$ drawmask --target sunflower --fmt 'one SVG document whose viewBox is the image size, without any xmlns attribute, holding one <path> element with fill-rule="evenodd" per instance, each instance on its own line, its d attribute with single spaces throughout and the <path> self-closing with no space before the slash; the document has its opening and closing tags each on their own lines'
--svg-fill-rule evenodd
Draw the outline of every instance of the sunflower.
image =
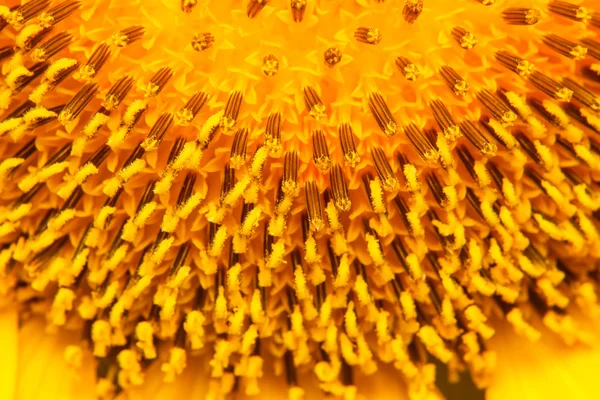
<svg viewBox="0 0 600 400">
<path fill-rule="evenodd" d="M 560 1 L 428 0 L 28 0 L 7 0 L 0 7 L 0 294 L 3 348 L 10 349 L 4 364 L 6 398 L 245 398 L 442 399 L 448 382 L 467 381 L 493 398 L 549 398 L 565 391 L 576 398 L 593 398 L 593 379 L 571 378 L 569 369 L 587 369 L 598 359 L 593 332 L 598 313 L 600 195 L 596 190 L 600 177 L 600 103 L 595 93 L 600 87 L 600 14 L 584 5 Z"/>
</svg>

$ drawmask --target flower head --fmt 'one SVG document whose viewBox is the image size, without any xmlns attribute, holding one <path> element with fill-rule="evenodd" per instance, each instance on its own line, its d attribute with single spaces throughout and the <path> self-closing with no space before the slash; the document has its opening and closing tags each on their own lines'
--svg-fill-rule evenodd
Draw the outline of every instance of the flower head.
<svg viewBox="0 0 600 400">
<path fill-rule="evenodd" d="M 221 398 L 235 391 L 259 394 L 268 374 L 287 380 L 289 399 L 304 398 L 303 375 L 313 374 L 322 393 L 352 399 L 362 394 L 361 380 L 391 366 L 404 378 L 411 400 L 439 396 L 432 357 L 447 365 L 453 377 L 466 370 L 480 389 L 489 385 L 497 358 L 488 343 L 505 320 L 523 340 L 539 341 L 541 324 L 568 344 L 594 341 L 572 315 L 597 313 L 600 196 L 596 190 L 600 155 L 600 103 L 596 94 L 600 84 L 600 15 L 583 6 L 560 1 L 525 9 L 520 2 L 469 1 L 459 7 L 451 1 L 329 0 L 229 0 L 75 1 L 32 0 L 13 7 L 0 6 L 0 292 L 5 303 L 17 302 L 22 317 L 43 312 L 49 324 L 81 331 L 81 345 L 67 347 L 65 357 L 75 367 L 90 353 L 97 359 L 97 395 L 108 398 L 147 384 L 151 365 L 158 365 L 168 383 L 202 360 L 210 381 L 207 398 Z"/>
</svg>

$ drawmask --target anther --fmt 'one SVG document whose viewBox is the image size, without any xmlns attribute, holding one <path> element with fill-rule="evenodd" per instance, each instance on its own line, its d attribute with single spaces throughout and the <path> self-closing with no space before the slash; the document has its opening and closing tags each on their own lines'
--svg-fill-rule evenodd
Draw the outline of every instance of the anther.
<svg viewBox="0 0 600 400">
<path fill-rule="evenodd" d="M 186 13 L 190 13 L 197 4 L 197 0 L 181 0 L 180 6 L 181 4 L 181 10 Z"/>
<path fill-rule="evenodd" d="M 334 164 L 330 172 L 330 185 L 334 202 L 334 204 L 339 211 L 343 212 L 349 210 L 351 206 L 351 201 L 349 196 L 348 191 L 346 180 L 341 166 Z"/>
<path fill-rule="evenodd" d="M 460 124 L 461 130 L 469 141 L 474 146 L 486 157 L 490 157 L 496 154 L 497 146 L 493 143 L 470 121 L 465 121 Z"/>
<path fill-rule="evenodd" d="M 222 131 L 226 133 L 232 131 L 237 121 L 241 107 L 243 99 L 243 95 L 240 91 L 236 91 L 231 93 L 226 104 L 223 116 L 221 120 L 220 125 Z"/>
<path fill-rule="evenodd" d="M 356 147 L 354 139 L 354 135 L 350 124 L 346 123 L 341 123 L 338 127 L 338 134 L 340 139 L 342 151 L 344 156 L 344 161 L 346 166 L 355 167 L 360 160 Z"/>
<path fill-rule="evenodd" d="M 439 154 L 435 147 L 414 123 L 412 123 L 404 127 L 404 131 L 406 135 L 412 144 L 415 148 L 422 159 L 426 162 L 430 164 L 435 164 L 439 159 Z"/>
<path fill-rule="evenodd" d="M 235 170 L 232 169 L 229 164 L 226 164 L 223 176 L 221 188 L 220 197 L 221 202 L 223 202 L 227 196 L 235 186 Z"/>
<path fill-rule="evenodd" d="M 167 132 L 171 126 L 174 118 L 172 113 L 163 113 L 158 119 L 151 129 L 141 146 L 145 151 L 151 151 L 157 149 L 162 141 Z"/>
<path fill-rule="evenodd" d="M 276 75 L 279 70 L 279 61 L 277 57 L 273 54 L 271 53 L 264 56 L 263 60 L 262 69 L 263 73 L 267 76 L 272 76 Z"/>
<path fill-rule="evenodd" d="M 306 206 L 308 214 L 308 218 L 311 230 L 316 232 L 323 228 L 325 220 L 323 215 L 323 211 L 321 203 L 321 197 L 316 182 L 310 181 L 305 183 L 305 192 Z"/>
<path fill-rule="evenodd" d="M 267 146 L 274 152 L 278 151 L 281 146 L 281 113 L 278 112 L 274 113 L 270 113 L 267 119 L 265 134 L 265 141 Z"/>
<path fill-rule="evenodd" d="M 487 90 L 481 90 L 477 95 L 478 100 L 487 108 L 494 118 L 500 122 L 504 126 L 512 126 L 514 121 L 517 119 L 517 115 L 501 100 L 498 97 Z"/>
<path fill-rule="evenodd" d="M 426 180 L 430 189 L 432 194 L 433 194 L 434 198 L 440 207 L 445 208 L 450 204 L 450 202 L 443 190 L 443 186 L 439 180 L 438 176 L 434 172 L 430 172 L 426 177 Z"/>
<path fill-rule="evenodd" d="M 395 61 L 396 65 L 399 67 L 401 72 L 407 80 L 413 81 L 417 79 L 421 75 L 421 71 L 419 67 L 407 58 L 402 56 L 398 56 Z"/>
<path fill-rule="evenodd" d="M 14 27 L 18 29 L 22 27 L 24 24 L 44 10 L 50 4 L 50 0 L 33 0 L 19 6 L 15 8 L 8 19 L 8 23 L 9 23 Z"/>
<path fill-rule="evenodd" d="M 104 111 L 109 113 L 119 106 L 122 101 L 127 95 L 133 86 L 134 81 L 132 77 L 126 76 L 127 77 L 120 78 L 110 89 L 101 105 Z"/>
<path fill-rule="evenodd" d="M 440 73 L 446 82 L 449 87 L 457 96 L 462 97 L 466 96 L 469 89 L 467 82 L 457 74 L 455 70 L 449 66 L 445 65 L 440 68 Z"/>
<path fill-rule="evenodd" d="M 213 35 L 207 31 L 203 33 L 196 33 L 193 37 L 191 43 L 193 49 L 197 51 L 202 51 L 206 50 L 211 47 L 214 43 L 215 39 Z"/>
<path fill-rule="evenodd" d="M 594 93 L 593 93 L 577 83 L 573 80 L 569 78 L 563 78 L 562 82 L 567 88 L 573 92 L 573 97 L 578 101 L 595 111 L 600 110 L 600 102 Z"/>
<path fill-rule="evenodd" d="M 98 85 L 94 83 L 90 83 L 83 86 L 79 91 L 63 109 L 58 116 L 58 120 L 63 126 L 76 119 L 79 114 L 84 110 L 87 105 L 95 96 L 98 88 Z"/>
<path fill-rule="evenodd" d="M 247 147 L 247 142 L 249 131 L 247 128 L 242 128 L 237 130 L 234 136 L 233 142 L 230 155 L 230 159 L 229 163 L 233 169 L 238 169 L 242 167 L 245 163 L 247 159 L 246 153 Z"/>
<path fill-rule="evenodd" d="M 316 166 L 322 171 L 327 171 L 331 166 L 331 160 L 325 135 L 323 131 L 319 129 L 314 131 L 312 135 L 313 151 L 313 159 Z"/>
<path fill-rule="evenodd" d="M 314 88 L 310 86 L 306 86 L 303 90 L 305 104 L 310 114 L 314 119 L 319 120 L 326 118 L 326 108 L 321 99 Z"/>
<path fill-rule="evenodd" d="M 193 120 L 200 111 L 205 104 L 209 96 L 204 92 L 197 92 L 192 96 L 180 110 L 176 113 L 175 118 L 175 124 L 179 126 L 188 126 Z"/>
<path fill-rule="evenodd" d="M 590 38 L 586 38 L 580 42 L 588 48 L 588 54 L 594 58 L 600 61 L 600 42 Z"/>
<path fill-rule="evenodd" d="M 532 160 L 541 166 L 545 168 L 549 167 L 540 156 L 539 152 L 535 145 L 524 133 L 519 131 L 515 136 L 519 143 L 521 147 L 529 156 Z"/>
<path fill-rule="evenodd" d="M 26 52 L 30 51 L 30 50 L 36 46 L 49 34 L 52 29 L 51 27 L 43 27 L 39 25 L 29 25 L 19 33 L 15 39 L 15 43 L 16 47 Z M 26 29 L 30 27 L 32 29 Z"/>
<path fill-rule="evenodd" d="M 555 51 L 564 56 L 572 59 L 578 61 L 584 59 L 587 53 L 587 48 L 576 43 L 563 38 L 554 34 L 550 34 L 543 37 L 543 43 L 550 47 Z"/>
<path fill-rule="evenodd" d="M 378 92 L 374 92 L 369 95 L 368 102 L 370 110 L 379 126 L 383 132 L 389 137 L 393 136 L 396 132 L 398 128 L 397 124 L 393 116 L 382 95 Z"/>
<path fill-rule="evenodd" d="M 359 27 L 354 34 L 355 39 L 360 42 L 367 44 L 375 45 L 380 43 L 382 39 L 382 35 L 378 28 Z"/>
<path fill-rule="evenodd" d="M 269 0 L 249 0 L 247 8 L 247 16 L 252 19 L 256 17 L 261 10 L 265 7 Z"/>
<path fill-rule="evenodd" d="M 414 23 L 421 13 L 423 9 L 423 0 L 406 0 L 403 10 L 403 14 L 405 21 L 410 24 Z"/>
<path fill-rule="evenodd" d="M 572 20 L 581 22 L 588 23 L 591 18 L 591 12 L 587 8 L 574 4 L 568 2 L 560 1 L 553 1 L 548 5 L 548 9 L 552 12 L 560 15 Z"/>
<path fill-rule="evenodd" d="M 373 147 L 375 148 L 371 148 L 371 155 L 374 162 L 375 168 L 382 183 L 383 188 L 388 191 L 392 191 L 398 189 L 398 181 L 392 169 L 388 159 L 382 149 L 378 147 Z"/>
<path fill-rule="evenodd" d="M 289 195 L 295 195 L 299 188 L 298 183 L 298 179 L 299 159 L 297 151 L 287 151 L 285 155 L 283 176 L 282 183 L 282 190 L 284 194 Z"/>
<path fill-rule="evenodd" d="M 132 26 L 127 28 L 126 28 L 117 33 L 113 35 L 111 39 L 113 44 L 118 47 L 125 47 L 136 41 L 140 40 L 145 34 L 145 30 L 143 26 Z"/>
<path fill-rule="evenodd" d="M 291 0 L 290 3 L 291 11 L 294 22 L 301 22 L 303 19 L 306 11 L 307 5 L 307 0 Z"/>
<path fill-rule="evenodd" d="M 96 76 L 109 57 L 111 52 L 110 51 L 110 47 L 107 43 L 102 43 L 95 49 L 87 63 L 81 68 L 79 72 L 81 77 L 85 80 L 89 80 Z"/>
<path fill-rule="evenodd" d="M 173 75 L 172 69 L 168 67 L 164 67 L 159 69 L 152 78 L 147 84 L 143 86 L 143 89 L 147 98 L 158 96 L 162 90 L 163 90 L 167 83 Z"/>
<path fill-rule="evenodd" d="M 46 12 L 43 12 L 38 18 L 38 23 L 40 26 L 47 27 L 53 26 L 66 18 L 81 6 L 81 3 L 77 0 L 69 0 L 57 5 Z"/>
<path fill-rule="evenodd" d="M 549 96 L 559 101 L 564 102 L 568 102 L 571 100 L 573 93 L 571 90 L 555 81 L 544 74 L 538 71 L 534 71 L 529 75 L 529 79 L 532 84 L 541 91 L 545 93 Z"/>
<path fill-rule="evenodd" d="M 478 178 L 475 169 L 475 163 L 476 161 L 473 156 L 465 145 L 461 144 L 456 147 L 456 151 L 464 166 L 467 171 L 474 181 L 478 182 Z"/>
<path fill-rule="evenodd" d="M 31 56 L 32 61 L 37 62 L 43 62 L 47 60 L 51 57 L 56 54 L 69 45 L 72 40 L 72 35 L 65 32 L 61 32 L 51 38 L 43 44 L 32 51 Z"/>
<path fill-rule="evenodd" d="M 444 104 L 441 100 L 435 100 L 430 103 L 430 105 L 433 111 L 434 117 L 439 127 L 442 131 L 445 138 L 449 141 L 454 141 L 463 135 L 462 134 L 458 125 L 454 120 L 448 110 Z"/>
<path fill-rule="evenodd" d="M 502 11 L 502 16 L 506 23 L 513 25 L 532 25 L 536 24 L 539 20 L 541 16 L 540 10 L 533 8 L 509 8 Z"/>
<path fill-rule="evenodd" d="M 461 27 L 456 27 L 452 29 L 452 35 L 459 45 L 464 49 L 471 49 L 475 47 L 478 42 L 474 35 L 472 33 Z"/>
<path fill-rule="evenodd" d="M 342 51 L 335 47 L 332 47 L 327 49 L 324 53 L 324 60 L 326 65 L 331 68 L 333 67 L 337 64 L 342 60 Z"/>
<path fill-rule="evenodd" d="M 5 46 L 0 48 L 0 61 L 4 60 L 6 58 L 13 56 L 15 53 L 15 48 L 12 46 Z"/>
<path fill-rule="evenodd" d="M 508 69 L 521 76 L 525 77 L 529 75 L 533 72 L 534 65 L 528 61 L 512 54 L 506 51 L 498 51 L 495 55 L 496 59 L 504 66 Z"/>
</svg>

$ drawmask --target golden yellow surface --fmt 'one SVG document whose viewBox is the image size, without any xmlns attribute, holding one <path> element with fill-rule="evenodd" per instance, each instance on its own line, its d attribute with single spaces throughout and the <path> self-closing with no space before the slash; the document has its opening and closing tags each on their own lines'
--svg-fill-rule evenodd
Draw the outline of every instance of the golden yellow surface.
<svg viewBox="0 0 600 400">
<path fill-rule="evenodd" d="M 599 4 L 534 0 L 525 4 L 512 0 L 181 0 L 85 1 L 11 0 L 0 8 L 0 300 L 6 357 L 0 398 L 208 398 L 373 398 L 434 399 L 445 395 L 437 388 L 435 359 L 447 365 L 451 382 L 464 372 L 491 398 L 548 398 L 563 392 L 589 399 L 594 386 L 565 372 L 591 366 L 597 358 L 593 322 L 598 313 L 599 208 L 600 128 L 600 77 Z M 569 368 L 541 367 L 564 359 Z"/>
</svg>

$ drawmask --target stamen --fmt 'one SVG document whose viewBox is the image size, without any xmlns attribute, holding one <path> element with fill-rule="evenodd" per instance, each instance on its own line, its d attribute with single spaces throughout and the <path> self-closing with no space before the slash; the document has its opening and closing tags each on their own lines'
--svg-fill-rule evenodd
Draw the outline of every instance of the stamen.
<svg viewBox="0 0 600 400">
<path fill-rule="evenodd" d="M 50 4 L 50 0 L 32 0 L 16 8 L 12 12 L 8 21 L 12 26 L 18 29 L 22 27 L 24 24 L 44 10 Z"/>
<path fill-rule="evenodd" d="M 0 61 L 4 60 L 6 58 L 14 55 L 15 53 L 15 48 L 12 46 L 5 46 L 0 48 Z"/>
<path fill-rule="evenodd" d="M 421 13 L 423 9 L 423 0 L 407 0 L 403 9 L 403 14 L 405 21 L 410 24 L 414 23 Z"/>
<path fill-rule="evenodd" d="M 512 126 L 514 121 L 517 119 L 517 115 L 502 101 L 496 96 L 487 90 L 481 90 L 477 95 L 478 100 L 488 109 L 495 119 L 501 122 L 503 126 Z"/>
<path fill-rule="evenodd" d="M 590 38 L 586 38 L 581 41 L 588 49 L 588 54 L 590 55 L 597 60 L 600 60 L 600 42 Z"/>
<path fill-rule="evenodd" d="M 359 27 L 354 34 L 355 39 L 358 41 L 366 44 L 375 45 L 380 43 L 382 39 L 382 35 L 378 28 Z"/>
<path fill-rule="evenodd" d="M 263 73 L 267 76 L 272 76 L 276 75 L 279 70 L 279 61 L 277 57 L 273 54 L 271 53 L 266 55 L 263 59 L 263 63 L 262 67 Z"/>
<path fill-rule="evenodd" d="M 308 86 L 303 89 L 304 97 L 305 104 L 311 116 L 318 121 L 327 117 L 326 112 L 326 108 L 316 91 L 313 87 Z"/>
<path fill-rule="evenodd" d="M 488 182 L 483 182 L 480 176 L 486 174 L 485 167 L 482 163 L 476 161 L 466 146 L 461 144 L 456 147 L 456 150 L 461 160 L 467 171 L 474 181 L 482 186 L 486 186 L 484 185 Z"/>
<path fill-rule="evenodd" d="M 354 168 L 360 161 L 360 157 L 357 152 L 355 143 L 354 139 L 354 135 L 350 124 L 346 123 L 341 123 L 338 127 L 338 134 L 340 139 L 345 165 Z"/>
<path fill-rule="evenodd" d="M 441 100 L 435 100 L 430 103 L 430 106 L 434 112 L 434 117 L 438 125 L 443 132 L 445 138 L 449 141 L 454 141 L 463 135 L 462 134 L 459 127 L 453 119 L 447 108 Z"/>
<path fill-rule="evenodd" d="M 324 132 L 321 130 L 315 130 L 312 135 L 313 149 L 313 159 L 316 166 L 321 170 L 325 172 L 331 167 L 331 159 L 330 157 L 326 139 Z"/>
<path fill-rule="evenodd" d="M 181 0 L 181 7 L 182 11 L 186 13 L 190 13 L 197 4 L 197 0 Z"/>
<path fill-rule="evenodd" d="M 530 75 L 533 71 L 534 65 L 526 60 L 512 54 L 506 51 L 498 51 L 495 55 L 496 59 L 505 67 L 521 76 L 525 77 Z"/>
<path fill-rule="evenodd" d="M 332 68 L 342 60 L 342 51 L 335 47 L 330 47 L 325 51 L 324 56 L 325 63 L 328 67 Z"/>
<path fill-rule="evenodd" d="M 49 34 L 52 29 L 51 27 L 43 27 L 39 25 L 29 25 L 19 32 L 15 39 L 15 43 L 16 47 L 26 52 L 30 51 L 34 47 L 41 42 L 46 35 Z"/>
<path fill-rule="evenodd" d="M 117 108 L 126 96 L 133 86 L 134 80 L 130 76 L 126 76 L 119 79 L 110 89 L 101 105 L 104 110 L 100 112 L 110 112 Z"/>
<path fill-rule="evenodd" d="M 351 207 L 351 201 L 348 192 L 347 184 L 344 175 L 342 168 L 338 164 L 334 164 L 330 172 L 330 184 L 332 192 L 334 203 L 337 209 L 342 212 L 348 211 Z"/>
<path fill-rule="evenodd" d="M 569 78 L 563 78 L 562 82 L 567 88 L 573 92 L 573 97 L 578 101 L 595 111 L 600 111 L 600 102 L 594 93 L 593 93 L 577 83 L 573 80 Z"/>
<path fill-rule="evenodd" d="M 72 40 L 72 35 L 63 32 L 54 36 L 47 41 L 42 45 L 32 51 L 31 56 L 32 61 L 36 62 L 36 63 L 45 61 L 59 52 L 70 44 Z"/>
<path fill-rule="evenodd" d="M 396 64 L 400 69 L 402 73 L 407 80 L 413 81 L 417 79 L 421 75 L 421 71 L 419 67 L 407 58 L 402 56 L 400 56 L 395 59 Z"/>
<path fill-rule="evenodd" d="M 553 1 L 548 5 L 548 9 L 552 12 L 560 15 L 572 20 L 581 22 L 588 23 L 591 18 L 591 12 L 584 7 L 574 4 L 562 1 Z"/>
<path fill-rule="evenodd" d="M 534 71 L 529 75 L 529 79 L 532 84 L 541 91 L 545 93 L 549 96 L 559 101 L 564 102 L 570 102 L 573 92 L 566 87 L 559 84 L 559 83 L 538 71 Z"/>
<path fill-rule="evenodd" d="M 509 24 L 514 25 L 532 25 L 536 24 L 539 20 L 541 16 L 540 10 L 533 8 L 510 8 L 503 10 L 502 15 L 503 19 Z"/>
<path fill-rule="evenodd" d="M 584 59 L 587 53 L 587 48 L 553 34 L 550 34 L 543 37 L 543 43 L 562 55 L 577 61 Z"/>
<path fill-rule="evenodd" d="M 231 93 L 226 104 L 223 116 L 220 123 L 221 130 L 225 133 L 227 133 L 233 130 L 237 121 L 241 107 L 243 98 L 243 94 L 239 91 L 234 91 L 236 92 Z"/>
<path fill-rule="evenodd" d="M 247 16 L 252 19 L 256 17 L 261 10 L 265 7 L 269 0 L 249 0 L 249 2 L 247 8 Z"/>
<path fill-rule="evenodd" d="M 371 155 L 375 164 L 375 168 L 385 190 L 390 191 L 396 190 L 398 187 L 398 181 L 384 152 L 382 148 L 376 147 L 371 148 Z"/>
<path fill-rule="evenodd" d="M 94 83 L 90 83 L 83 86 L 79 91 L 63 109 L 58 116 L 58 120 L 63 126 L 79 117 L 78 116 L 95 96 L 98 89 L 98 85 Z"/>
<path fill-rule="evenodd" d="M 90 80 L 95 77 L 107 60 L 111 54 L 109 45 L 105 43 L 102 43 L 95 49 L 88 61 L 79 71 L 81 77 L 85 80 Z"/>
<path fill-rule="evenodd" d="M 202 51 L 206 50 L 211 47 L 214 43 L 215 39 L 213 35 L 209 32 L 202 33 L 195 33 L 191 42 L 192 48 L 197 51 Z"/>
<path fill-rule="evenodd" d="M 440 73 L 446 82 L 449 87 L 457 96 L 462 97 L 466 96 L 469 89 L 467 82 L 457 74 L 455 70 L 449 66 L 445 65 L 440 68 Z"/>
<path fill-rule="evenodd" d="M 455 27 L 452 31 L 452 35 L 454 38 L 463 49 L 471 49 L 475 47 L 478 41 L 473 34 L 469 32 L 465 29 L 461 27 Z"/>
<path fill-rule="evenodd" d="M 542 160 L 538 151 L 535 145 L 524 133 L 519 131 L 516 135 L 516 138 L 523 149 L 529 156 L 532 160 L 541 166 L 547 169 L 546 163 Z"/>
<path fill-rule="evenodd" d="M 171 126 L 173 122 L 173 117 L 172 113 L 163 113 L 158 119 L 144 140 L 141 146 L 145 151 L 149 151 L 156 150 L 159 146 L 167 132 Z"/>
<path fill-rule="evenodd" d="M 237 130 L 235 134 L 231 150 L 229 163 L 233 169 L 239 169 L 244 165 L 247 160 L 246 152 L 247 148 L 247 142 L 249 131 L 247 128 L 243 128 Z"/>
<path fill-rule="evenodd" d="M 69 0 L 57 5 L 46 12 L 42 13 L 38 18 L 38 25 L 45 27 L 49 27 L 55 25 L 66 18 L 81 6 L 81 3 L 77 0 Z"/>
<path fill-rule="evenodd" d="M 145 93 L 146 98 L 156 97 L 163 90 L 167 83 L 173 75 L 172 69 L 168 67 L 164 67 L 159 69 L 152 78 L 147 84 L 142 86 L 142 89 Z"/>
<path fill-rule="evenodd" d="M 294 22 L 300 22 L 303 20 L 306 10 L 307 4 L 307 0 L 291 0 L 290 3 L 292 15 Z"/>
<path fill-rule="evenodd" d="M 481 132 L 471 121 L 465 121 L 460 124 L 461 130 L 470 142 L 486 157 L 490 157 L 496 154 L 497 150 L 497 146 L 489 140 Z"/>
<path fill-rule="evenodd" d="M 113 35 L 111 39 L 113 44 L 118 47 L 122 48 L 127 46 L 134 42 L 140 40 L 144 36 L 145 30 L 143 26 L 133 26 L 126 28 L 117 33 Z"/>
<path fill-rule="evenodd" d="M 389 137 L 393 136 L 396 132 L 398 127 L 396 122 L 393 116 L 382 95 L 378 92 L 374 92 L 369 95 L 368 102 L 370 110 L 379 126 L 383 132 L 385 134 Z"/>
<path fill-rule="evenodd" d="M 449 200 L 444 192 L 443 187 L 438 177 L 434 172 L 430 172 L 426 177 L 427 182 L 430 189 L 436 201 L 440 207 L 444 208 L 444 209 L 450 205 L 450 201 Z"/>
<path fill-rule="evenodd" d="M 435 147 L 414 123 L 412 123 L 404 127 L 404 132 L 419 154 L 421 158 L 425 161 L 430 164 L 435 164 L 439 159 L 439 154 Z"/>
<path fill-rule="evenodd" d="M 267 123 L 265 133 L 265 140 L 266 144 L 272 152 L 277 152 L 281 147 L 281 113 L 276 112 L 274 113 L 270 113 L 267 119 Z"/>
<path fill-rule="evenodd" d="M 319 190 L 316 183 L 313 181 L 308 181 L 305 185 L 305 189 L 306 209 L 307 209 L 309 224 L 310 222 L 311 231 L 317 232 L 323 228 L 325 220 L 323 214 L 323 212 Z"/>
<path fill-rule="evenodd" d="M 298 192 L 299 188 L 298 181 L 299 157 L 297 151 L 291 150 L 293 151 L 287 151 L 285 155 L 283 176 L 282 181 L 282 190 L 284 194 L 289 195 L 294 195 Z"/>
<path fill-rule="evenodd" d="M 187 102 L 175 115 L 175 124 L 179 126 L 188 126 L 193 120 L 200 111 L 205 104 L 209 96 L 204 92 L 196 92 Z"/>
</svg>

